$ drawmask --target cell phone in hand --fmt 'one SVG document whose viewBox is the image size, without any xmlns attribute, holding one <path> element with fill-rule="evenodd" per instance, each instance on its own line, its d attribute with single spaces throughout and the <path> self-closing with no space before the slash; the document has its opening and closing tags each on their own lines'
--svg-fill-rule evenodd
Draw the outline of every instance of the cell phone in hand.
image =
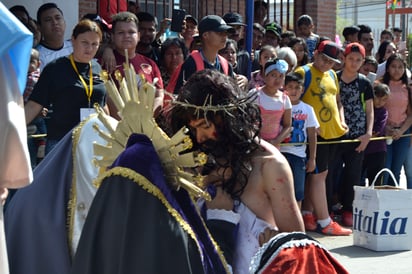
<svg viewBox="0 0 412 274">
<path fill-rule="evenodd" d="M 183 21 L 184 21 L 186 15 L 186 11 L 183 9 L 174 9 L 172 15 L 172 19 L 171 26 L 170 30 L 174 32 L 178 32 L 178 33 L 182 32 Z"/>
<path fill-rule="evenodd" d="M 406 48 L 406 41 L 400 41 L 398 47 L 398 49 L 399 51 L 407 49 Z"/>
</svg>

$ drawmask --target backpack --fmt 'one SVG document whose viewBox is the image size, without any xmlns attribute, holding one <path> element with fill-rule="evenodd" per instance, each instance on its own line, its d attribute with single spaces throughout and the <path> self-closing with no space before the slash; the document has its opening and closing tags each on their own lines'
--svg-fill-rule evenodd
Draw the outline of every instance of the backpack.
<svg viewBox="0 0 412 274">
<path fill-rule="evenodd" d="M 181 68 L 183 64 L 182 62 L 176 69 L 172 75 L 166 88 L 168 92 L 173 94 L 174 92 L 178 77 L 179 77 L 181 69 Z M 201 53 L 197 50 L 195 50 L 191 52 L 190 56 L 192 56 L 196 65 L 196 71 L 200 71 L 204 69 L 204 62 Z M 219 61 L 225 74 L 228 75 L 229 71 L 229 65 L 226 59 L 218 54 Z"/>
<path fill-rule="evenodd" d="M 360 73 L 358 73 L 358 81 L 360 93 L 362 107 L 365 112 L 366 110 L 366 106 L 364 96 L 365 95 L 364 91 L 366 87 L 365 84 L 367 83 L 364 81 L 368 81 L 370 82 L 368 78 L 362 74 Z M 337 74 L 338 80 L 340 80 L 342 75 L 342 71 L 338 71 Z"/>
<path fill-rule="evenodd" d="M 311 74 L 310 67 L 307 65 L 302 66 L 302 69 L 303 67 L 305 73 L 304 78 L 304 89 L 302 94 L 301 97 L 301 99 L 306 92 L 309 87 L 309 86 L 311 82 Z M 332 70 L 329 70 L 329 73 L 332 79 L 335 81 L 335 75 Z"/>
</svg>

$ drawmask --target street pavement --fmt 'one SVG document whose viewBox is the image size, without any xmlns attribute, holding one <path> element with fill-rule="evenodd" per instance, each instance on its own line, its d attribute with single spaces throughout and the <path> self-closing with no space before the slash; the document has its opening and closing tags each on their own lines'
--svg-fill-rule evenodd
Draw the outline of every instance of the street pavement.
<svg viewBox="0 0 412 274">
<path fill-rule="evenodd" d="M 309 232 L 308 234 L 320 242 L 325 248 L 329 250 L 332 254 L 350 273 L 359 274 L 367 273 L 370 274 L 407 274 L 405 273 L 412 274 L 412 251 L 407 251 L 379 252 L 356 246 L 353 245 L 353 236 L 326 236 L 313 232 Z M 406 180 L 404 175 L 402 172 L 400 183 L 401 186 L 406 187 Z"/>
<path fill-rule="evenodd" d="M 412 273 L 412 251 L 379 252 L 356 246 L 353 245 L 353 236 L 326 236 L 313 232 L 309 232 L 308 234 L 320 242 L 325 248 L 329 250 L 332 254 L 350 273 L 358 274 L 388 274 L 386 273 L 395 274 L 401 274 Z"/>
</svg>

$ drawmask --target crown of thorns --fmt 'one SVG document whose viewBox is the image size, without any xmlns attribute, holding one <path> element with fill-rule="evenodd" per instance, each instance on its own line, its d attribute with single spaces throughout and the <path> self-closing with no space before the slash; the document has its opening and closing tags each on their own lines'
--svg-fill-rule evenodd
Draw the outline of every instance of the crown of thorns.
<svg viewBox="0 0 412 274">
<path fill-rule="evenodd" d="M 236 111 L 246 112 L 245 110 L 250 104 L 254 102 L 257 96 L 257 93 L 253 92 L 242 98 L 238 98 L 236 102 L 233 102 L 213 104 L 213 95 L 207 95 L 202 105 L 198 105 L 192 104 L 187 101 L 182 101 L 172 100 L 172 107 L 177 106 L 190 109 L 194 109 L 194 114 L 199 117 L 203 113 L 204 117 L 209 111 L 214 113 L 219 112 L 223 112 L 229 115 L 234 117 L 233 112 Z"/>
</svg>

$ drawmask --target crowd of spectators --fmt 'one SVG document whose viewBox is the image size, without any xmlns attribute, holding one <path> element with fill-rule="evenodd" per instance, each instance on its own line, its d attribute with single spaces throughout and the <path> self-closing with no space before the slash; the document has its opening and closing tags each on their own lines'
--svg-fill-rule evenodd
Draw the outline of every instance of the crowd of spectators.
<svg viewBox="0 0 412 274">
<path fill-rule="evenodd" d="M 182 32 L 173 34 L 170 30 L 171 18 L 158 18 L 140 8 L 135 2 L 129 1 L 128 10 L 114 15 L 110 24 L 96 14 L 86 14 L 75 26 L 70 40 L 65 40 L 66 25 L 63 11 L 54 3 L 43 4 L 38 10 L 36 19 L 32 18 L 25 7 L 18 4 L 9 9 L 33 34 L 33 48 L 24 98 L 27 123 L 31 129 L 28 140 L 34 169 L 47 154 L 53 154 L 53 149 L 63 137 L 93 111 L 93 103 L 98 103 L 108 115 L 120 120 L 121 116 L 113 101 L 108 98 L 104 84 L 100 77 L 102 70 L 107 70 L 115 80 L 118 72 L 124 74 L 123 63 L 130 62 L 135 71 L 157 87 L 153 112 L 159 122 L 166 123 L 170 101 L 179 97 L 187 82 L 202 89 L 201 83 L 194 83 L 189 79 L 200 71 L 216 70 L 232 79 L 243 96 L 254 97 L 253 102 L 259 109 L 261 125 L 259 137 L 269 149 L 282 167 L 282 172 L 293 174 L 294 188 L 294 200 L 300 211 L 294 222 L 287 222 L 284 214 L 277 212 L 278 196 L 267 190 L 257 190 L 248 179 L 242 185 L 224 189 L 234 212 L 240 214 L 240 218 L 254 218 L 262 222 L 258 229 L 303 230 L 316 231 L 322 234 L 338 236 L 350 235 L 353 222 L 352 205 L 354 194 L 353 185 L 369 185 L 380 168 L 389 167 L 399 181 L 401 169 L 405 168 L 408 189 L 412 189 L 412 149 L 409 134 L 412 121 L 411 73 L 406 62 L 408 52 L 401 39 L 402 30 L 398 28 L 382 30 L 379 48 L 374 52 L 373 33 L 368 25 L 351 25 L 343 28 L 344 43 L 341 45 L 315 32 L 316 24 L 309 15 L 303 14 L 296 20 L 294 29 L 286 29 L 278 23 L 267 18 L 267 2 L 255 0 L 252 52 L 245 51 L 245 33 L 247 26 L 241 14 L 234 12 L 197 18 L 187 13 L 182 25 Z M 200 125 L 190 120 L 188 126 L 195 130 L 194 137 L 199 144 L 215 138 L 207 133 L 211 125 L 204 121 Z M 248 273 L 245 267 L 235 255 L 233 265 L 236 273 Z M 254 200 L 256 193 L 262 194 L 271 207 L 264 209 Z M 390 178 L 382 176 L 375 184 L 394 184 Z M 244 255 L 248 261 L 258 247 L 249 247 L 250 254 Z M 245 217 L 242 205 L 252 213 Z M 387 140 L 373 140 L 386 135 Z M 164 125 L 169 130 L 176 125 Z M 251 232 L 244 231 L 249 238 Z M 284 190 L 288 197 L 290 190 Z M 199 137 L 203 129 L 203 139 Z M 41 136 L 33 139 L 34 134 Z"/>
</svg>

